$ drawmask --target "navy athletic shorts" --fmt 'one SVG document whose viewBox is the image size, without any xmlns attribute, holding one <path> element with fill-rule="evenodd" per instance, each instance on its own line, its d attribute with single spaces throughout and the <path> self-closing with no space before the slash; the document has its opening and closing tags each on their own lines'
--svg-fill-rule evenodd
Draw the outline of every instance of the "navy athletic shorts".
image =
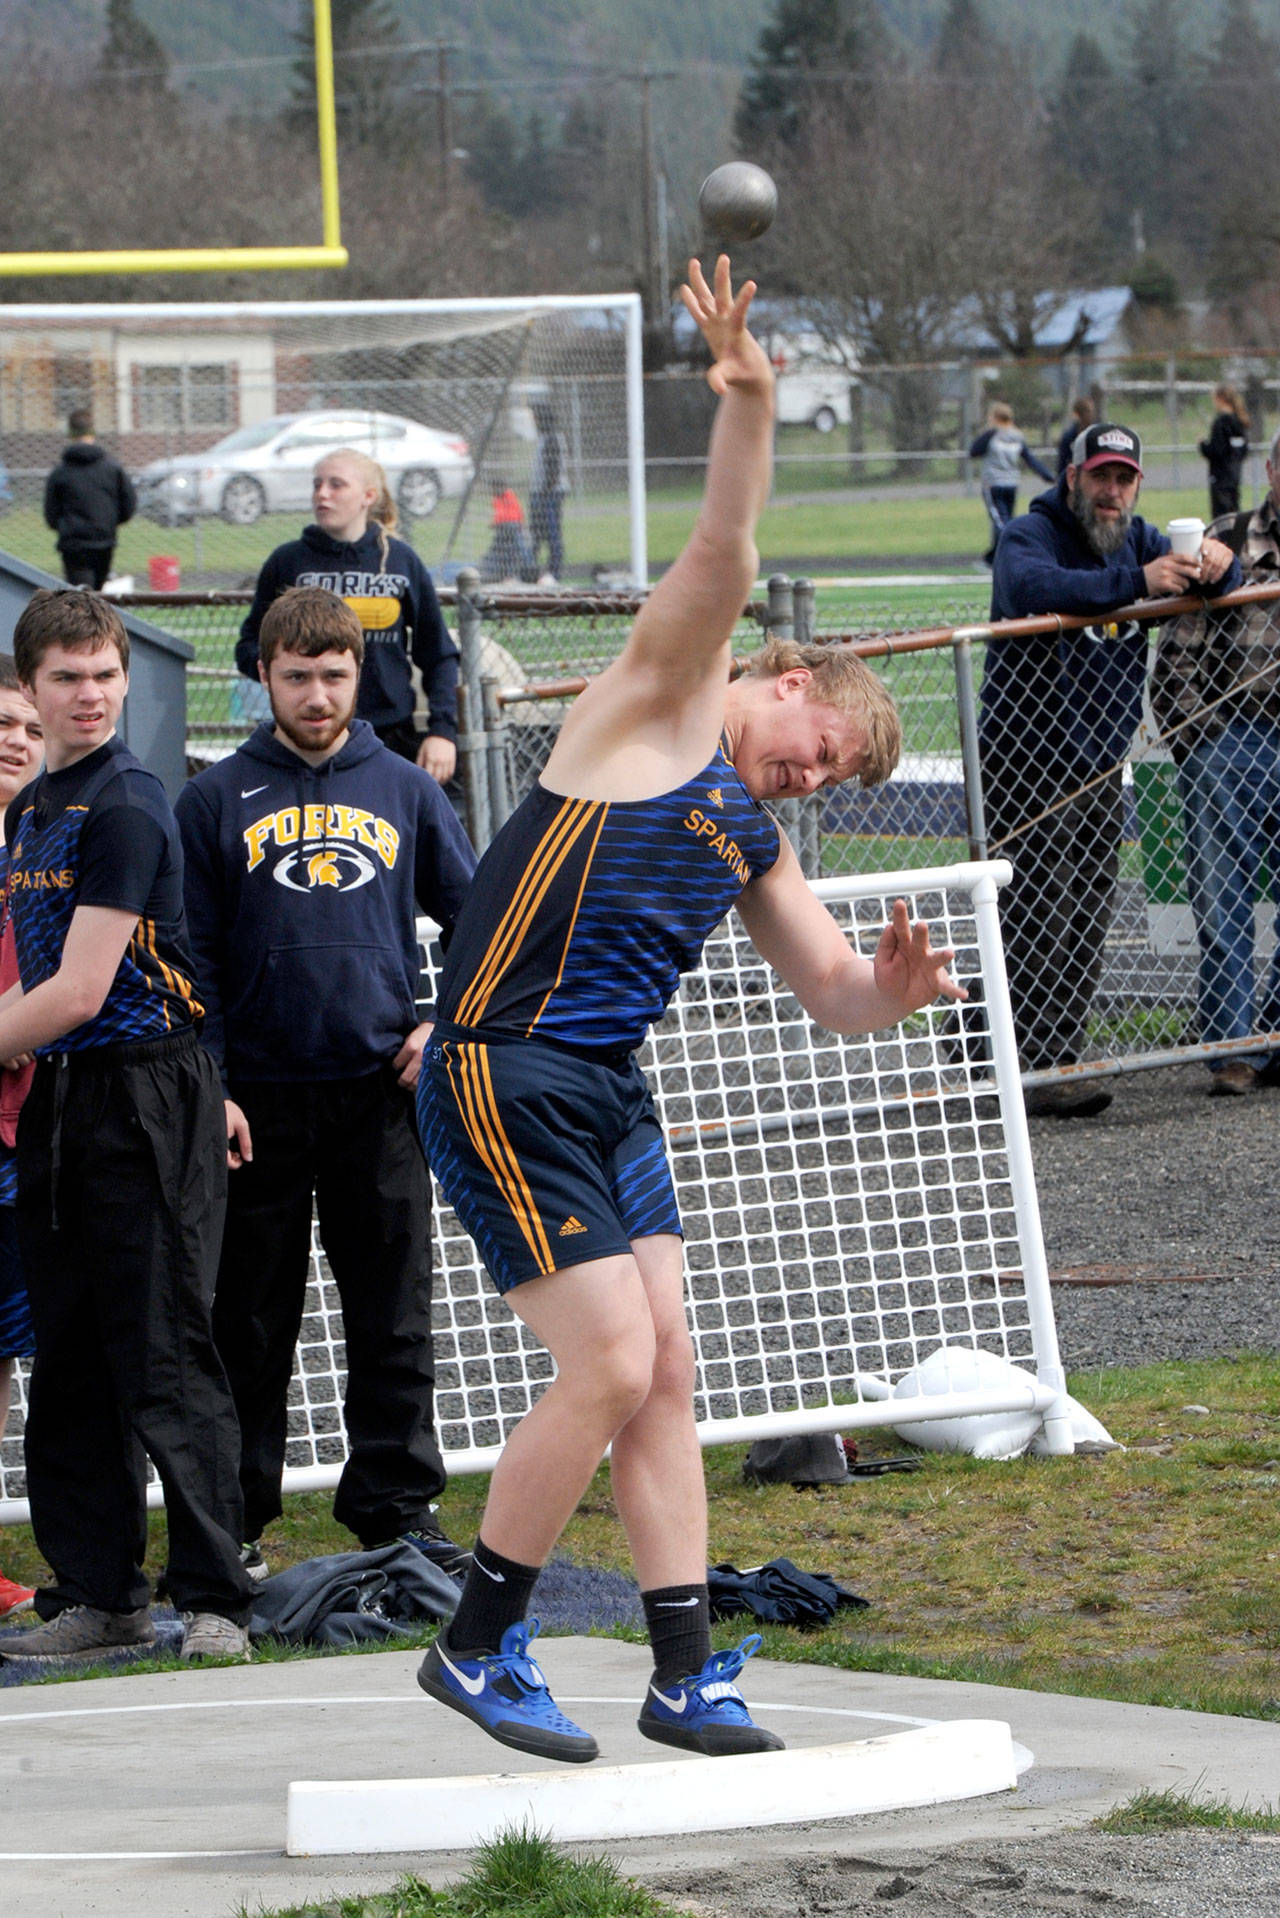
<svg viewBox="0 0 1280 1918">
<path fill-rule="evenodd" d="M 612 1054 L 602 1061 L 544 1042 L 489 1034 L 484 1039 L 441 1023 L 426 1048 L 418 1089 L 419 1126 L 427 1158 L 457 1216 L 472 1237 L 499 1292 L 564 1267 L 629 1252 L 634 1239 L 682 1232 L 663 1137 L 647 1082 L 630 1053 Z"/>
</svg>

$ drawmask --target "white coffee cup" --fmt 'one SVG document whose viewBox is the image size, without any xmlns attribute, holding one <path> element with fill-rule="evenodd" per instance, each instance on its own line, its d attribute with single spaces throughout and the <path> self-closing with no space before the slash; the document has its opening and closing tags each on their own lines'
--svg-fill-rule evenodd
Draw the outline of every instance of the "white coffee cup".
<svg viewBox="0 0 1280 1918">
<path fill-rule="evenodd" d="M 1199 554 L 1205 534 L 1205 525 L 1202 519 L 1196 517 L 1172 518 L 1166 527 L 1172 554 L 1194 557 Z"/>
</svg>

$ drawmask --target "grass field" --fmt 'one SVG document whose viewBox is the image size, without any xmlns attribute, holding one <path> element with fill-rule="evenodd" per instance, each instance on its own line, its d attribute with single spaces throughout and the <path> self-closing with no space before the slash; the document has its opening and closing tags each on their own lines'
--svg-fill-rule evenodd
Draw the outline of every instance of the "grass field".
<svg viewBox="0 0 1280 1918">
<path fill-rule="evenodd" d="M 988 539 L 985 512 L 977 493 L 934 495 L 911 489 L 804 488 L 793 492 L 780 482 L 760 524 L 759 542 L 765 573 L 803 561 L 806 569 L 841 572 L 874 570 L 902 564 L 977 559 Z M 133 574 L 139 590 L 145 589 L 149 556 L 170 554 L 179 558 L 184 582 L 216 574 L 222 583 L 251 584 L 267 552 L 299 531 L 299 518 L 272 514 L 250 528 L 234 527 L 214 518 L 195 527 L 165 527 L 140 519 L 122 527 L 116 554 L 116 571 Z M 596 565 L 621 567 L 629 550 L 625 501 L 620 496 L 613 505 L 596 503 L 585 511 L 565 508 L 568 574 L 576 580 Z M 656 570 L 669 563 L 683 546 L 696 513 L 700 478 L 651 494 L 647 512 L 650 565 Z M 0 546 L 32 565 L 59 570 L 53 540 L 38 511 L 20 506 L 0 520 Z M 1172 515 L 1205 511 L 1203 484 L 1176 491 L 1156 490 L 1144 496 L 1141 511 L 1160 526 Z M 453 518 L 444 506 L 430 520 L 414 522 L 407 535 L 429 565 L 439 564 L 449 539 Z M 457 548 L 453 560 L 474 562 L 479 554 Z M 1024 508 L 1036 488 L 1021 495 Z"/>
<path fill-rule="evenodd" d="M 813 1490 L 747 1486 L 741 1477 L 742 1447 L 714 1447 L 705 1454 L 711 1501 L 711 1558 L 745 1567 L 780 1555 L 832 1575 L 872 1601 L 817 1634 L 764 1626 L 764 1653 L 772 1658 L 861 1670 L 920 1674 L 1280 1720 L 1280 1546 L 1273 1523 L 1280 1480 L 1280 1358 L 1250 1357 L 1099 1372 L 1070 1380 L 1071 1389 L 1128 1449 L 1100 1456 L 990 1463 L 956 1456 L 923 1455 L 920 1470 Z M 274 1567 L 352 1546 L 331 1520 L 327 1494 L 294 1497 L 263 1543 Z M 606 1471 L 600 1471 L 565 1535 L 562 1548 L 578 1563 L 630 1570 Z M 448 1531 L 468 1542 L 478 1526 L 487 1480 L 453 1480 L 441 1511 Z M 0 1535 L 5 1573 L 34 1583 L 42 1568 L 28 1527 L 12 1527 Z M 865 1454 L 904 1449 L 888 1432 L 861 1439 Z M 163 1519 L 152 1518 L 151 1567 L 163 1561 Z M 717 1644 L 734 1644 L 746 1625 L 741 1619 L 717 1628 Z"/>
</svg>

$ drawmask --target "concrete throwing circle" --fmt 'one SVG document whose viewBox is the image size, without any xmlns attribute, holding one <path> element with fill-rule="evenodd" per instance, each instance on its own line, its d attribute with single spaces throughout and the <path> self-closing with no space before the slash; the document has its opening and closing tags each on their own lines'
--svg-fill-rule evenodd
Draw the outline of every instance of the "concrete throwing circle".
<svg viewBox="0 0 1280 1918">
<path fill-rule="evenodd" d="M 0 1818 L 0 1862 L 244 1858 L 281 1852 L 281 1799 L 287 1799 L 285 1848 L 291 1855 L 449 1850 L 466 1847 L 525 1816 L 558 1839 L 607 1838 L 803 1821 L 934 1803 L 1008 1789 L 1033 1760 L 997 1720 L 942 1721 L 848 1706 L 752 1699 L 760 1720 L 786 1716 L 789 1751 L 714 1761 L 678 1753 L 652 1764 L 653 1747 L 634 1730 L 635 1694 L 570 1689 L 556 1686 L 561 1703 L 603 1715 L 610 1749 L 635 1752 L 626 1763 L 567 1769 L 512 1757 L 520 1772 L 478 1773 L 466 1768 L 497 1747 L 452 1714 L 431 1712 L 413 1692 L 240 1695 L 0 1711 L 9 1786 Z M 297 1780 L 302 1766 L 347 1776 L 338 1782 Z M 246 1670 L 207 1675 L 236 1686 L 254 1676 Z M 835 1727 L 854 1734 L 854 1743 L 827 1743 Z M 374 1739 L 368 1733 L 369 1708 L 383 1714 Z M 273 1668 L 296 1684 L 297 1667 Z M 165 1684 L 145 1677 L 121 1683 Z"/>
</svg>

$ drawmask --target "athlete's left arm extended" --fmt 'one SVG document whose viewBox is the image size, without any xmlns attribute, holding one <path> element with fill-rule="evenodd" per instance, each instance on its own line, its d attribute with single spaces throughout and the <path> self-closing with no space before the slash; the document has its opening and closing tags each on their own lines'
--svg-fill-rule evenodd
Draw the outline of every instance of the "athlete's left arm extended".
<svg viewBox="0 0 1280 1918">
<path fill-rule="evenodd" d="M 768 873 L 746 886 L 738 901 L 738 911 L 757 951 L 780 975 L 812 1018 L 827 1029 L 849 1033 L 875 1030 L 891 1025 L 940 996 L 958 1000 L 968 996 L 947 971 L 954 956 L 953 949 L 933 949 L 926 923 L 911 923 L 905 901 L 897 900 L 872 960 L 857 954 L 830 913 L 807 884 L 790 843 L 785 841 L 778 860 Z"/>
</svg>

